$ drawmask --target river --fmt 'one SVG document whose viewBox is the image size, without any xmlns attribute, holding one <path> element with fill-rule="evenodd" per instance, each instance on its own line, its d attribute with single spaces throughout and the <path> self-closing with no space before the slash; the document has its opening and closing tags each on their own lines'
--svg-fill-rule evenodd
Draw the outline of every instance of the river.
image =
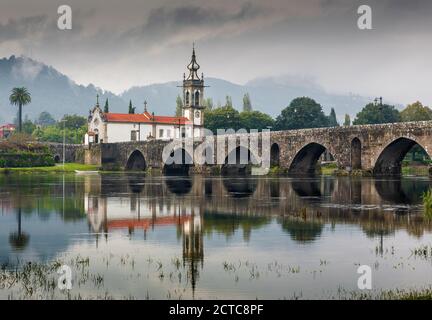
<svg viewBox="0 0 432 320">
<path fill-rule="evenodd" d="M 426 177 L 412 177 L 379 179 L 320 176 L 309 178 L 267 177 L 207 177 L 201 176 L 175 177 L 116 174 L 63 175 L 59 174 L 12 174 L 0 176 L 0 262 L 5 270 L 30 262 L 44 264 L 60 261 L 72 268 L 73 286 L 67 297 L 138 299 L 237 299 L 356 298 L 364 292 L 357 287 L 359 265 L 368 265 L 372 271 L 372 288 L 367 294 L 378 294 L 383 291 L 399 289 L 419 289 L 432 285 L 432 257 L 428 254 L 417 254 L 415 249 L 432 246 L 432 222 L 423 217 L 422 194 L 432 186 L 432 181 Z M 22 288 L 0 287 L 0 298 L 26 297 Z M 66 294 L 55 288 L 50 293 L 51 297 L 64 298 Z M 43 297 L 45 293 L 39 288 L 37 292 Z"/>
</svg>

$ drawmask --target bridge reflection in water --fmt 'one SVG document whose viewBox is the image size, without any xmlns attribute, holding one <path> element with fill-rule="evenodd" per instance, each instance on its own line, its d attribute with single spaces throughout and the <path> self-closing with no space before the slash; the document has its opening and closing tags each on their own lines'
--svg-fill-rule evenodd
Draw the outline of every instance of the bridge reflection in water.
<svg viewBox="0 0 432 320">
<path fill-rule="evenodd" d="M 266 226 L 274 219 L 294 241 L 302 243 L 312 242 L 319 239 L 325 224 L 330 223 L 334 225 L 338 223 L 360 225 L 367 237 L 379 239 L 380 252 L 383 247 L 383 237 L 393 233 L 398 229 L 406 229 L 411 235 L 420 236 L 427 230 L 432 230 L 431 224 L 422 217 L 421 194 L 431 186 L 430 179 L 364 179 L 321 177 L 297 179 L 281 178 L 256 178 L 251 176 L 235 177 L 209 177 L 197 176 L 175 177 L 150 177 L 136 175 L 106 175 L 85 177 L 84 204 L 89 225 L 98 238 L 101 233 L 106 237 L 117 229 L 127 230 L 130 235 L 141 231 L 145 240 L 148 232 L 170 225 L 176 227 L 178 237 L 182 239 L 182 250 L 183 264 L 188 266 L 188 275 L 193 290 L 204 262 L 204 234 L 217 233 L 230 237 L 240 228 L 243 232 L 243 237 L 247 242 L 253 230 Z"/>
<path fill-rule="evenodd" d="M 0 246 L 3 250 L 0 256 L 0 262 L 15 261 L 19 258 L 53 259 L 75 247 L 79 253 L 89 245 L 95 253 L 108 254 L 119 247 L 130 245 L 142 261 L 148 253 L 158 258 L 168 250 L 167 259 L 175 255 L 184 269 L 193 293 L 201 278 L 207 285 L 210 277 L 219 277 L 222 263 L 231 254 L 231 259 L 258 258 L 264 255 L 272 259 L 277 256 L 289 263 L 295 263 L 285 256 L 293 251 L 301 263 L 308 265 L 310 250 L 336 261 L 350 259 L 357 263 L 358 254 L 370 254 L 370 245 L 376 245 L 377 254 L 383 254 L 385 248 L 396 243 L 399 250 L 410 240 L 409 246 L 417 245 L 419 238 L 432 232 L 432 221 L 423 218 L 421 196 L 431 185 L 430 178 L 377 179 L 321 176 L 308 178 L 265 177 L 243 176 L 238 177 L 174 176 L 148 176 L 135 174 L 66 175 L 63 184 L 63 177 L 58 175 L 4 175 L 0 177 L 0 202 L 2 213 L 0 217 L 0 230 L 5 237 L 0 237 Z M 335 254 L 335 241 L 342 252 Z M 353 245 L 357 245 L 357 251 L 350 251 Z"/>
</svg>

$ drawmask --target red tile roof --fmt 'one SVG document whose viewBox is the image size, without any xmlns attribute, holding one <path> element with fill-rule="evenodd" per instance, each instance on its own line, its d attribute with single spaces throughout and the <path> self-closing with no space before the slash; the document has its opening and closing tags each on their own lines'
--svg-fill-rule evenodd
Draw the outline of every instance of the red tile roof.
<svg viewBox="0 0 432 320">
<path fill-rule="evenodd" d="M 159 116 L 153 116 L 148 112 L 140 114 L 133 114 L 111 113 L 105 113 L 104 115 L 108 123 L 109 122 L 121 122 L 142 123 L 149 123 L 172 124 L 184 124 L 189 121 L 187 118 L 183 117 Z"/>
<path fill-rule="evenodd" d="M 185 222 L 190 221 L 191 216 L 166 216 L 168 217 L 146 218 L 140 220 L 132 219 L 112 220 L 108 220 L 107 224 L 107 228 L 110 229 L 133 228 L 141 228 L 146 230 L 153 226 L 157 226 L 176 225 L 182 224 Z"/>
</svg>

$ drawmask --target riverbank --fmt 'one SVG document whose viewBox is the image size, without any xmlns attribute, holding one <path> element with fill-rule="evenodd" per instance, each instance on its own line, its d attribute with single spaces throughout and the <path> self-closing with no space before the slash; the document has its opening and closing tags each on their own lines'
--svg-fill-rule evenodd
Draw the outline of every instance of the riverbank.
<svg viewBox="0 0 432 320">
<path fill-rule="evenodd" d="M 338 168 L 333 162 L 329 164 L 323 165 L 319 168 L 319 172 L 323 175 L 347 176 L 358 176 L 365 177 L 372 176 L 372 172 L 364 170 L 354 170 L 350 172 L 346 170 Z M 402 166 L 402 170 L 401 172 L 402 176 L 425 176 L 432 175 L 431 167 L 424 165 L 425 166 L 417 165 L 408 165 Z"/>
<path fill-rule="evenodd" d="M 95 165 L 90 165 L 75 163 L 64 163 L 66 165 L 58 164 L 54 166 L 36 167 L 9 168 L 0 168 L 0 172 L 5 174 L 10 173 L 69 173 L 77 171 L 75 170 L 82 171 L 94 171 L 99 169 L 99 166 Z"/>
</svg>

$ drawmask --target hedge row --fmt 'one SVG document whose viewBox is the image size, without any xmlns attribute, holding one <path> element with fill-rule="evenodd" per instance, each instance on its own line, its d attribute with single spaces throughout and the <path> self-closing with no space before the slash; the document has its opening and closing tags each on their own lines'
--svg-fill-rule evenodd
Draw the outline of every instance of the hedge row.
<svg viewBox="0 0 432 320">
<path fill-rule="evenodd" d="M 18 154 L 14 153 L 0 153 L 0 167 L 3 168 L 26 167 L 35 167 L 50 166 L 54 166 L 54 160 L 52 154 L 48 153 L 39 153 L 23 152 Z"/>
</svg>

